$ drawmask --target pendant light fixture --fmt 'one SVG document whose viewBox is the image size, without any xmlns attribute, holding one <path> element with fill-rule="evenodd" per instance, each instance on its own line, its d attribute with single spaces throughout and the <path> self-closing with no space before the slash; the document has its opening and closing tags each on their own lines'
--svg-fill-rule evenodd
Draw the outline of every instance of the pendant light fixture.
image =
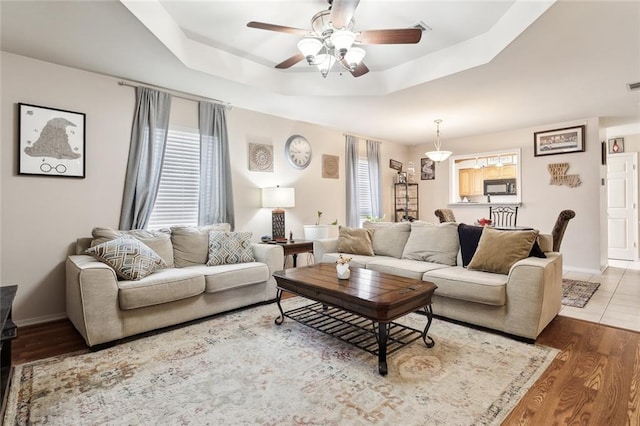
<svg viewBox="0 0 640 426">
<path fill-rule="evenodd" d="M 437 127 L 436 138 L 434 142 L 435 151 L 430 151 L 425 153 L 425 155 L 435 162 L 440 162 L 445 160 L 453 153 L 450 151 L 445 151 L 441 150 L 441 146 L 439 126 L 443 119 L 438 119 L 433 122 L 435 122 Z"/>
</svg>

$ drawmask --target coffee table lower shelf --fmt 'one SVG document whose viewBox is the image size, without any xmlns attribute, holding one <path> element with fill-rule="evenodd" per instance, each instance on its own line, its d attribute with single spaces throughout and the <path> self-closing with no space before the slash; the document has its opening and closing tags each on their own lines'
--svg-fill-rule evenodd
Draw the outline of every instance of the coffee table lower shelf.
<svg viewBox="0 0 640 426">
<path fill-rule="evenodd" d="M 330 306 L 317 302 L 284 312 L 274 321 L 279 325 L 287 317 L 357 347 L 378 357 L 380 362 L 379 368 L 381 374 L 387 374 L 386 356 L 391 354 L 421 338 L 427 347 L 431 348 L 435 344 L 433 340 L 427 333 L 432 321 L 432 309 L 430 304 L 422 309 L 428 319 L 426 327 L 423 331 L 394 322 L 384 324 L 378 323 L 370 319 Z M 382 346 L 380 342 L 380 335 L 383 331 L 386 342 Z M 381 330 L 382 326 L 386 330 Z"/>
</svg>

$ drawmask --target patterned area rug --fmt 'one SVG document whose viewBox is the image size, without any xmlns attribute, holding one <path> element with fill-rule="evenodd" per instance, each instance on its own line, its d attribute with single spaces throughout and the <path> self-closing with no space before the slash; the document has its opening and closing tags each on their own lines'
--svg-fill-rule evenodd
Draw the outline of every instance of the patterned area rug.
<svg viewBox="0 0 640 426">
<path fill-rule="evenodd" d="M 529 344 L 435 319 L 429 332 L 437 344 L 430 350 L 419 340 L 389 356 L 389 375 L 379 376 L 375 356 L 288 319 L 280 326 L 273 324 L 278 309 L 272 304 L 211 319 L 197 324 L 124 343 L 102 351 L 58 357 L 16 366 L 4 424 L 77 425 L 81 424 L 140 425 L 258 424 L 263 425 L 362 425 L 366 424 L 395 425 L 498 425 L 553 360 L 558 350 Z M 422 330 L 426 317 L 410 313 L 402 322 Z M 304 299 L 296 298 L 283 301 L 285 309 L 300 306 Z"/>
<path fill-rule="evenodd" d="M 598 288 L 600 284 L 591 282 L 566 279 L 564 279 L 562 284 L 563 288 L 562 305 L 568 306 L 582 308 L 586 305 Z"/>
</svg>

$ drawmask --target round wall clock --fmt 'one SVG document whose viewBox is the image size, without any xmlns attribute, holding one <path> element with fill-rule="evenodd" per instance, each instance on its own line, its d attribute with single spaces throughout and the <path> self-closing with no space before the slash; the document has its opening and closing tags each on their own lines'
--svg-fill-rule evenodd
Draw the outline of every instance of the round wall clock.
<svg viewBox="0 0 640 426">
<path fill-rule="evenodd" d="M 296 135 L 292 135 L 287 141 L 285 145 L 285 155 L 292 166 L 298 169 L 304 169 L 310 164 L 312 155 L 311 145 L 304 136 Z"/>
</svg>

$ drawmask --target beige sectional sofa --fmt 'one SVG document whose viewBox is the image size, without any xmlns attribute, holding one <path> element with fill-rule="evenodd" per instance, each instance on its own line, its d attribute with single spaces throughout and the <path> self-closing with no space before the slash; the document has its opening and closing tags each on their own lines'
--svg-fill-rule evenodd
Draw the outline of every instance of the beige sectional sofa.
<svg viewBox="0 0 640 426">
<path fill-rule="evenodd" d="M 209 231 L 229 232 L 229 225 L 221 224 L 199 228 L 175 228 L 165 231 L 118 231 L 107 228 L 96 228 L 93 232 L 93 238 L 80 238 L 76 244 L 76 255 L 67 256 L 66 265 L 66 291 L 67 315 L 89 346 L 110 342 L 121 338 L 250 305 L 275 299 L 276 283 L 272 276 L 273 271 L 282 269 L 284 257 L 282 247 L 275 245 L 251 243 L 249 249 L 254 259 L 248 262 L 207 266 L 209 255 Z M 124 279 L 117 274 L 114 268 L 85 253 L 86 248 L 117 239 L 134 237 L 161 257 L 163 267 L 140 279 Z"/>
<path fill-rule="evenodd" d="M 469 267 L 463 267 L 462 252 L 456 224 L 396 223 L 384 223 L 366 222 L 363 230 L 370 235 L 372 254 L 348 254 L 352 257 L 351 265 L 432 282 L 437 285 L 433 300 L 434 314 L 451 319 L 484 327 L 527 339 L 535 340 L 544 328 L 560 312 L 562 289 L 562 254 L 552 251 L 553 243 L 551 235 L 537 234 L 537 244 L 546 257 L 526 257 L 510 265 L 501 273 L 485 272 L 481 264 L 479 269 L 470 269 L 474 261 L 480 262 L 480 245 L 485 241 L 482 253 L 489 255 L 485 262 L 502 261 L 501 253 L 506 252 L 505 247 L 513 243 L 506 243 L 501 238 L 515 239 L 520 231 L 490 231 L 497 239 L 484 238 L 485 229 Z M 339 238 L 314 241 L 314 255 L 317 262 L 335 262 L 339 255 L 354 250 L 342 230 Z M 488 247 L 489 242 L 497 247 Z M 364 252 L 359 247 L 356 251 Z"/>
</svg>

